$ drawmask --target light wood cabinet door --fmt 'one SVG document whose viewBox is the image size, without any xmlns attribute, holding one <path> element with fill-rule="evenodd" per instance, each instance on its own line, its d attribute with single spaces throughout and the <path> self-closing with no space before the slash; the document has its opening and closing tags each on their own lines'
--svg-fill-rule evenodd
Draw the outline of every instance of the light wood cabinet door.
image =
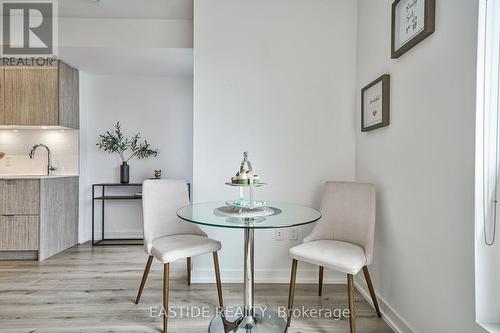
<svg viewBox="0 0 500 333">
<path fill-rule="evenodd" d="M 42 179 L 40 182 L 40 190 L 41 194 L 40 201 L 40 239 L 39 260 L 43 260 L 55 254 L 65 250 L 77 244 L 78 240 L 78 177 L 63 177 L 57 178 Z"/>
<path fill-rule="evenodd" d="M 32 214 L 35 215 L 40 213 L 40 181 L 35 179 L 31 180 L 0 180 L 0 215 L 28 215 Z"/>
<path fill-rule="evenodd" d="M 58 97 L 58 68 L 4 68 L 4 101 L 5 125 L 59 125 Z"/>
<path fill-rule="evenodd" d="M 62 126 L 78 129 L 79 127 L 79 72 L 74 68 L 62 62 L 59 62 L 59 125 Z"/>
<path fill-rule="evenodd" d="M 4 125 L 5 123 L 4 101 L 4 67 L 0 68 L 0 125 Z"/>
<path fill-rule="evenodd" d="M 15 216 L 17 215 L 10 216 L 0 215 L 0 251 L 38 251 L 38 240 L 39 220 L 39 216 L 21 215 Z"/>
</svg>

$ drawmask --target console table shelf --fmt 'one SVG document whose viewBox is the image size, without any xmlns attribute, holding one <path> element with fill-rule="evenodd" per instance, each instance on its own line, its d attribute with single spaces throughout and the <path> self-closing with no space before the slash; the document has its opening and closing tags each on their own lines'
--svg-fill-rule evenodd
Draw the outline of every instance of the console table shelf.
<svg viewBox="0 0 500 333">
<path fill-rule="evenodd" d="M 101 199 L 110 200 L 130 200 L 135 199 L 139 200 L 142 199 L 142 196 L 103 196 L 105 197 L 101 196 L 99 197 L 95 197 L 94 200 L 103 200 Z"/>
</svg>

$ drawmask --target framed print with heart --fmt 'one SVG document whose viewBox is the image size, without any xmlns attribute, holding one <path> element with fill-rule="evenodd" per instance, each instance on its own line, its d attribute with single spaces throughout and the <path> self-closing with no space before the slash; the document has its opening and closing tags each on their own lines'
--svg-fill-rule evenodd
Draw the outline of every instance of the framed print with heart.
<svg viewBox="0 0 500 333">
<path fill-rule="evenodd" d="M 394 59 L 398 58 L 430 35 L 435 31 L 435 0 L 395 0 L 392 5 L 392 39 L 391 58 Z"/>
<path fill-rule="evenodd" d="M 366 132 L 375 129 L 387 126 L 390 124 L 390 74 L 385 74 L 380 77 L 362 89 L 361 94 L 361 128 L 362 132 Z"/>
</svg>

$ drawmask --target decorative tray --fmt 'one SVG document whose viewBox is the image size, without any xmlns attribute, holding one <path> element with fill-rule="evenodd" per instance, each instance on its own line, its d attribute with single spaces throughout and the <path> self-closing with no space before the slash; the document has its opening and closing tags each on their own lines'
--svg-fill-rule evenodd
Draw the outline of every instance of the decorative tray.
<svg viewBox="0 0 500 333">
<path fill-rule="evenodd" d="M 234 223 L 240 223 L 242 218 L 247 220 L 247 218 L 252 219 L 251 223 L 266 221 L 261 217 L 276 215 L 281 213 L 281 210 L 271 207 L 264 207 L 253 209 L 237 209 L 236 207 L 226 206 L 215 208 L 214 213 L 217 216 L 222 216 L 230 218 L 234 218 Z"/>
<path fill-rule="evenodd" d="M 251 208 L 251 203 L 250 200 L 246 200 L 240 199 L 238 200 L 234 200 L 228 201 L 225 203 L 229 206 L 231 206 L 239 208 Z M 268 205 L 265 201 L 261 200 L 254 200 L 253 202 L 253 206 L 252 208 L 260 208 L 267 207 Z"/>
</svg>

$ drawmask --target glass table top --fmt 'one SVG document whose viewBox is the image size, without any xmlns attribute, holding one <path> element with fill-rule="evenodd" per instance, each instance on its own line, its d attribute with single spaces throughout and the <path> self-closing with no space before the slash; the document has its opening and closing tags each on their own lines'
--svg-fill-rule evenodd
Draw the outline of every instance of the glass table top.
<svg viewBox="0 0 500 333">
<path fill-rule="evenodd" d="M 282 228 L 291 227 L 313 223 L 321 218 L 321 213 L 314 209 L 304 206 L 295 204 L 278 202 L 268 202 L 268 207 L 249 209 L 242 209 L 235 207 L 228 206 L 224 201 L 218 202 L 209 202 L 192 204 L 181 208 L 177 211 L 177 215 L 183 220 L 194 223 L 211 226 L 229 228 L 251 228 L 255 229 L 276 228 Z"/>
</svg>

